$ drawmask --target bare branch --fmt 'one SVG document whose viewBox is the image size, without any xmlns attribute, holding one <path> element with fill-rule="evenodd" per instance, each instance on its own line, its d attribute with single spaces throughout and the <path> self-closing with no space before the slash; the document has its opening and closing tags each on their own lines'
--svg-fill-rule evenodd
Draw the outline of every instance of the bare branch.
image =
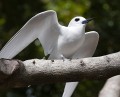
<svg viewBox="0 0 120 97">
<path fill-rule="evenodd" d="M 120 75 L 118 75 L 113 77 L 112 77 L 108 79 L 102 90 L 100 91 L 99 96 L 100 97 L 120 97 Z"/>
<path fill-rule="evenodd" d="M 116 75 L 120 74 L 120 52 L 112 54 L 111 54 L 99 57 L 95 57 L 80 59 L 68 61 L 69 60 L 62 61 L 64 60 L 43 60 L 35 59 L 27 60 L 23 62 L 19 60 L 0 59 L 0 87 L 19 87 L 23 86 L 32 85 L 43 83 L 63 82 L 79 81 L 82 79 L 106 79 Z"/>
</svg>

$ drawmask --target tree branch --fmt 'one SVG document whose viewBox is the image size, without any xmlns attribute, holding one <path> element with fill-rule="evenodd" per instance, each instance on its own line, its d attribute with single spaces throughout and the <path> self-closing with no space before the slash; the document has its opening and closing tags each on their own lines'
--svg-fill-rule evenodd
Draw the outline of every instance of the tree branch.
<svg viewBox="0 0 120 97">
<path fill-rule="evenodd" d="M 113 77 L 112 77 L 108 79 L 103 88 L 100 92 L 99 95 L 99 97 L 120 97 L 120 75 L 118 75 Z"/>
<path fill-rule="evenodd" d="M 106 79 L 116 75 L 120 74 L 120 52 L 118 52 L 116 53 L 107 55 L 99 57 L 95 57 L 79 59 L 68 61 L 69 60 L 62 61 L 64 60 L 44 60 L 34 59 L 23 61 L 18 60 L 0 59 L 0 86 L 1 88 L 6 87 L 18 87 L 32 85 L 43 83 L 63 82 L 79 81 L 82 79 Z"/>
</svg>

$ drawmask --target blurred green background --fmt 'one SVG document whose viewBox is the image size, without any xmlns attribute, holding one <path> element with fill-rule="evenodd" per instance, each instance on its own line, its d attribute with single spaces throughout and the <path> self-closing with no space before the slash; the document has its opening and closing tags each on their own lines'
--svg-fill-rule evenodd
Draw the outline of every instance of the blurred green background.
<svg viewBox="0 0 120 97">
<path fill-rule="evenodd" d="M 87 31 L 93 30 L 97 31 L 100 35 L 100 39 L 96 52 L 93 56 L 99 56 L 107 54 L 116 52 L 120 50 L 120 4 L 119 6 L 120 1 L 118 0 L 111 0 L 113 1 L 107 0 L 0 0 L 0 50 L 5 44 L 29 19 L 36 14 L 46 10 L 55 10 L 57 13 L 60 24 L 67 26 L 67 25 L 71 19 L 75 16 L 83 16 L 86 18 L 95 17 L 94 21 L 88 24 L 86 30 Z M 62 95 L 63 90 L 64 86 L 64 83 L 61 83 L 45 84 L 44 83 L 36 86 L 14 89 L 5 89 L 0 90 L 0 97 L 61 97 Z M 100 90 L 104 84 L 105 80 L 101 81 L 97 80 L 98 81 L 92 80 L 81 80 L 81 81 L 77 88 L 72 97 L 97 97 Z M 14 58 L 17 58 L 21 60 L 24 60 L 34 58 L 41 58 L 44 56 L 42 46 L 41 48 L 40 44 L 38 40 L 36 40 L 19 54 Z"/>
</svg>

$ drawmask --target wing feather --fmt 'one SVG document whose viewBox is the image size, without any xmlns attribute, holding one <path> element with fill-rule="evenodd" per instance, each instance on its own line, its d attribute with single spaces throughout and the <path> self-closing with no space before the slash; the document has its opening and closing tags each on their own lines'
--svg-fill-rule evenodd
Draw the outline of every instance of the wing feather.
<svg viewBox="0 0 120 97">
<path fill-rule="evenodd" d="M 50 48 L 53 44 L 54 43 L 47 42 L 50 38 L 51 40 L 52 36 L 47 36 L 47 33 L 53 35 L 52 32 L 56 32 L 53 30 L 57 30 L 59 24 L 58 23 L 56 13 L 55 11 L 49 10 L 50 11 L 46 11 L 38 14 L 33 17 L 18 31 L 3 48 L 0 52 L 0 58 L 13 58 L 15 56 L 27 46 L 33 41 L 37 38 L 41 38 L 40 40 L 43 47 L 47 55 L 47 52 L 49 52 L 49 49 L 53 49 L 51 48 Z M 57 36 L 58 34 L 53 33 Z M 50 30 L 48 29 L 52 28 L 52 30 Z M 54 40 L 53 38 L 52 42 Z M 53 27 L 50 26 L 55 26 Z M 47 39 L 45 38 L 48 38 L 48 40 Z M 47 41 L 43 41 L 46 40 L 47 40 Z M 48 46 L 48 49 L 47 48 Z"/>
<path fill-rule="evenodd" d="M 92 31 L 85 33 L 85 40 L 83 44 L 75 54 L 74 53 L 73 59 L 82 58 L 88 57 L 92 57 L 96 49 L 99 39 L 99 34 L 95 31 Z"/>
</svg>

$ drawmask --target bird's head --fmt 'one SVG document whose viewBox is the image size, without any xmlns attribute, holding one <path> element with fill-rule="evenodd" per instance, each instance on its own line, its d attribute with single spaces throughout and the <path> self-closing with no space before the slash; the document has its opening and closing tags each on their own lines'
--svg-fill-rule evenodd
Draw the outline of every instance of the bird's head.
<svg viewBox="0 0 120 97">
<path fill-rule="evenodd" d="M 78 17 L 74 17 L 70 22 L 68 26 L 82 26 L 86 25 L 89 21 L 93 20 L 93 18 L 85 19 L 84 17 L 76 16 Z"/>
</svg>

